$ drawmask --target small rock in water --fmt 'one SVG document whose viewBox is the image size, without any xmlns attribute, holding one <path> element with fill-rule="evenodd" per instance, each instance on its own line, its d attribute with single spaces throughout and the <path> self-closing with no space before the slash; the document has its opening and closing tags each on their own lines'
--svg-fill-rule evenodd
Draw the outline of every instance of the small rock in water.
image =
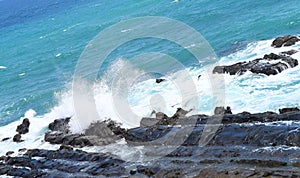
<svg viewBox="0 0 300 178">
<path fill-rule="evenodd" d="M 30 123 L 28 118 L 27 118 L 23 119 L 23 120 L 22 124 L 18 125 L 16 131 L 20 134 L 25 134 L 29 132 L 29 129 Z"/>
<path fill-rule="evenodd" d="M 17 134 L 13 137 L 13 141 L 16 142 L 22 142 L 24 140 L 21 140 L 21 134 Z"/>
<path fill-rule="evenodd" d="M 164 79 L 156 79 L 156 83 L 160 83 L 166 80 Z"/>
<path fill-rule="evenodd" d="M 201 77 L 201 75 L 198 75 L 198 81 Z"/>
<path fill-rule="evenodd" d="M 2 141 L 5 141 L 10 139 L 10 137 L 5 137 L 7 138 L 3 138 Z"/>
<path fill-rule="evenodd" d="M 295 112 L 299 112 L 300 110 L 296 107 L 294 108 L 285 108 L 279 109 L 279 113 L 282 114 Z"/>
</svg>

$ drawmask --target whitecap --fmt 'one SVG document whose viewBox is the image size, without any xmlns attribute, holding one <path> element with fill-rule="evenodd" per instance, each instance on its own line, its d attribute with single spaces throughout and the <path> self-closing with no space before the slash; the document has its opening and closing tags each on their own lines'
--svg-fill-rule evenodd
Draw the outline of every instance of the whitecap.
<svg viewBox="0 0 300 178">
<path fill-rule="evenodd" d="M 127 32 L 133 30 L 131 29 L 125 29 L 121 30 L 122 33 Z"/>
<path fill-rule="evenodd" d="M 0 69 L 6 69 L 8 67 L 3 66 L 0 66 Z"/>
</svg>

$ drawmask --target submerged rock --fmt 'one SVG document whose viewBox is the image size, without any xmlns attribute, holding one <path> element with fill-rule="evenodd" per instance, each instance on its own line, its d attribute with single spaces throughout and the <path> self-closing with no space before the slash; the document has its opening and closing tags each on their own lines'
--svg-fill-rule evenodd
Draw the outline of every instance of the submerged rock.
<svg viewBox="0 0 300 178">
<path fill-rule="evenodd" d="M 277 47 L 278 49 L 278 47 L 287 46 L 291 46 L 295 44 L 295 43 L 300 41 L 300 38 L 297 36 L 293 36 L 289 35 L 287 36 L 279 37 L 277 38 L 273 41 L 271 46 L 273 47 Z"/>
<path fill-rule="evenodd" d="M 246 62 L 240 62 L 232 65 L 226 66 L 217 66 L 213 69 L 213 73 L 229 73 L 230 75 L 234 75 L 239 74 L 239 75 L 243 74 L 247 71 L 251 71 L 252 73 L 270 75 L 275 75 L 289 68 L 292 68 L 298 65 L 298 61 L 295 59 L 285 55 L 278 55 L 273 53 L 269 53 L 271 54 L 266 55 L 262 58 L 259 58 L 252 61 Z"/>
</svg>

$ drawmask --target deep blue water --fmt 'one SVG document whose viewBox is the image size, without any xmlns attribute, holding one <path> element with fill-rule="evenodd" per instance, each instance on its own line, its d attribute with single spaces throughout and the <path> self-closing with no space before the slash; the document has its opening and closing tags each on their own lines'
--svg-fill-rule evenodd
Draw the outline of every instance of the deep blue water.
<svg viewBox="0 0 300 178">
<path fill-rule="evenodd" d="M 291 34 L 299 34 L 300 26 L 300 4 L 298 0 L 285 1 L 273 0 L 238 1 L 232 0 L 223 1 L 219 0 L 192 0 L 175 2 L 171 1 L 146 0 L 139 2 L 132 0 L 115 1 L 93 0 L 84 1 L 73 0 L 67 1 L 59 0 L 55 1 L 41 0 L 1 0 L 0 5 L 0 66 L 6 66 L 0 69 L 0 125 L 4 125 L 13 121 L 24 115 L 28 109 L 33 109 L 40 115 L 50 111 L 57 102 L 55 98 L 55 93 L 65 90 L 72 79 L 77 60 L 87 43 L 102 30 L 122 20 L 144 16 L 162 16 L 172 18 L 183 22 L 199 31 L 208 41 L 219 56 L 226 56 L 238 50 L 244 49 L 249 43 L 273 38 L 277 36 Z M 166 42 L 146 39 L 143 41 L 137 41 L 128 46 L 121 47 L 111 55 L 109 59 L 113 60 L 121 56 L 131 56 L 143 52 L 156 51 L 181 56 L 185 60 L 189 55 Z"/>
</svg>

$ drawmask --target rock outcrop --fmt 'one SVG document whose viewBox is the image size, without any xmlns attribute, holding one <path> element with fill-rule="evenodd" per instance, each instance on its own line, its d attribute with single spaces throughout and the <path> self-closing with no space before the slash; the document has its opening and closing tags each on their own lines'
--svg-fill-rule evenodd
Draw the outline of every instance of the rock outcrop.
<svg viewBox="0 0 300 178">
<path fill-rule="evenodd" d="M 125 174 L 124 161 L 111 154 L 94 153 L 90 153 L 78 150 L 66 149 L 52 150 L 48 150 L 32 149 L 34 150 L 29 150 L 22 156 L 12 157 L 8 156 L 3 158 L 3 163 L 0 163 L 0 175 L 5 175 L 20 177 L 95 177 L 103 176 L 110 177 L 118 177 Z"/>
<path fill-rule="evenodd" d="M 19 132 L 13 137 L 13 141 L 16 142 L 22 142 L 23 140 L 21 138 L 23 133 L 24 134 L 25 134 L 29 132 L 29 130 L 30 122 L 28 118 L 25 118 L 20 125 L 17 126 L 16 131 L 17 132 Z M 4 139 L 3 141 L 5 141 Z"/>
<path fill-rule="evenodd" d="M 283 108 L 278 111 L 281 113 L 270 112 L 256 113 L 252 114 L 248 112 L 233 114 L 230 107 L 217 107 L 214 115 L 210 116 L 201 114 L 186 116 L 189 112 L 179 107 L 174 115 L 170 117 L 158 111 L 155 118 L 145 118 L 141 120 L 141 127 L 125 129 L 119 124 L 111 120 L 95 122 L 82 134 L 74 134 L 70 132 L 69 127 L 70 118 L 60 119 L 49 124 L 49 131 L 45 135 L 45 139 L 54 144 L 62 144 L 58 150 L 31 149 L 20 149 L 18 153 L 8 152 L 0 158 L 0 175 L 20 177 L 147 177 L 238 177 L 300 177 L 300 172 L 300 112 L 298 108 Z M 83 147 L 113 143 L 120 138 L 125 139 L 130 150 L 143 148 L 147 150 L 144 154 L 148 157 L 155 157 L 152 161 L 142 162 L 144 161 L 134 162 L 123 160 L 115 155 L 107 153 L 86 152 L 77 147 Z M 198 146 L 208 123 L 217 128 L 205 146 Z M 215 120 L 219 122 L 210 122 Z"/>
<path fill-rule="evenodd" d="M 25 134 L 29 132 L 29 129 L 30 123 L 28 118 L 24 118 L 26 119 L 23 119 L 22 124 L 18 125 L 16 131 L 20 134 Z"/>
<path fill-rule="evenodd" d="M 279 37 L 277 38 L 273 41 L 271 46 L 278 48 L 279 47 L 286 46 L 290 46 L 295 45 L 295 43 L 300 41 L 300 38 L 297 36 L 288 35 L 288 36 Z"/>
<path fill-rule="evenodd" d="M 240 62 L 232 65 L 226 66 L 217 66 L 213 69 L 213 73 L 218 73 L 222 74 L 227 73 L 231 75 L 241 75 L 248 71 L 253 72 L 251 73 L 270 75 L 275 75 L 282 72 L 284 70 L 289 69 L 287 68 L 292 68 L 298 65 L 298 60 L 288 56 L 280 54 L 278 55 L 273 53 L 269 53 L 271 54 L 266 55 L 262 58 L 259 58 L 252 61 L 246 62 Z"/>
<path fill-rule="evenodd" d="M 77 147 L 94 146 L 101 146 L 113 143 L 122 137 L 116 136 L 121 134 L 125 131 L 114 123 L 109 120 L 108 121 L 98 122 L 92 123 L 90 127 L 84 131 L 86 133 L 78 134 L 70 133 L 69 126 L 69 122 L 71 118 L 64 118 L 62 119 L 58 119 L 53 122 L 49 124 L 49 129 L 50 131 L 46 133 L 44 137 L 45 141 L 49 142 L 52 144 L 61 144 L 73 146 Z"/>
</svg>

